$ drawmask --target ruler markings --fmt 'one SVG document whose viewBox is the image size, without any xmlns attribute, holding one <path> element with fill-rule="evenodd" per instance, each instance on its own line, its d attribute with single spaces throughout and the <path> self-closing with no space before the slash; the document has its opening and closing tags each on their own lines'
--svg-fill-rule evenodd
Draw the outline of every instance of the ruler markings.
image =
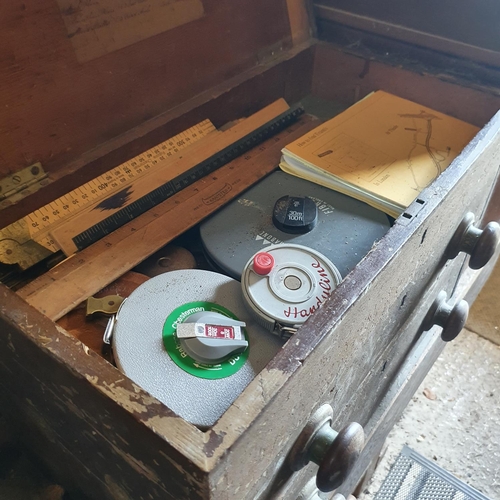
<svg viewBox="0 0 500 500">
<path fill-rule="evenodd" d="M 152 208 L 199 178 L 215 170 L 258 142 L 262 142 L 265 138 L 291 123 L 303 112 L 302 108 L 290 109 L 284 100 L 280 100 L 263 109 L 231 128 L 221 133 L 214 139 L 207 137 L 200 146 L 177 159 L 168 169 L 157 169 L 152 175 L 133 183 L 133 190 L 123 204 L 113 198 L 111 210 L 86 210 L 70 221 L 61 225 L 51 232 L 58 245 L 67 256 L 95 242 L 100 237 L 87 231 L 91 226 L 95 226 L 102 237 L 147 210 Z"/>
<path fill-rule="evenodd" d="M 260 168 L 260 164 L 255 162 L 261 158 L 261 148 L 256 148 L 244 156 L 221 168 L 216 175 L 201 178 L 196 183 L 160 204 L 153 210 L 148 211 L 91 246 L 68 258 L 62 263 L 27 285 L 18 293 L 25 298 L 54 281 L 65 279 L 72 273 L 80 273 L 79 266 L 89 264 L 96 258 L 107 260 L 100 263 L 106 271 L 115 265 L 116 259 L 120 260 L 124 258 L 123 254 L 116 253 L 116 246 L 129 239 L 132 233 L 138 231 L 152 223 L 157 219 L 177 208 L 184 207 L 189 202 L 189 208 L 195 211 L 208 206 L 203 200 L 209 198 L 228 182 L 232 184 L 238 184 L 241 180 L 241 172 L 245 173 L 248 168 Z M 307 118 L 293 125 L 274 138 L 273 142 L 268 141 L 271 148 L 276 142 L 280 142 L 279 148 L 291 140 L 288 136 L 292 137 L 299 136 L 298 130 L 303 134 L 313 128 L 314 124 Z M 165 244 L 177 235 L 163 231 L 161 236 L 155 236 L 166 238 Z M 279 153 L 276 154 L 272 169 L 279 163 Z M 183 219 L 193 217 L 188 210 Z M 149 254 L 154 253 L 158 249 L 150 249 Z M 142 254 L 142 261 L 148 254 Z M 192 198 L 197 200 L 193 206 Z M 263 150 L 268 149 L 267 142 Z M 264 174 L 256 174 L 258 178 Z M 172 222 L 167 218 L 168 225 Z"/>
<path fill-rule="evenodd" d="M 212 132 L 216 129 L 208 119 L 189 129 L 138 155 L 127 162 L 104 173 L 85 184 L 67 193 L 59 198 L 27 215 L 23 218 L 27 225 L 31 239 L 42 245 L 52 252 L 57 252 L 59 248 L 48 233 L 57 225 L 68 217 L 77 213 L 96 200 L 103 198 L 118 190 L 137 178 L 144 176 L 149 169 L 143 169 L 144 155 L 149 155 L 156 161 L 160 153 L 153 153 L 160 146 L 165 148 L 161 154 L 163 158 L 166 150 L 169 156 L 173 157 L 174 142 L 181 145 L 176 150 L 183 149 Z M 0 259 L 2 254 L 1 241 L 18 226 L 14 223 L 9 226 L 10 231 L 6 231 L 7 228 L 0 230 Z M 110 182 L 116 178 L 120 182 Z M 189 141 L 183 141 L 189 137 Z"/>
<path fill-rule="evenodd" d="M 140 192 L 144 193 L 144 187 L 154 188 L 154 179 L 145 183 L 140 180 L 146 171 L 150 171 L 153 160 L 155 164 L 173 155 L 193 139 L 199 138 L 207 128 L 214 128 L 208 120 L 203 123 L 203 127 L 201 131 L 193 127 L 193 132 L 190 137 L 184 133 L 184 138 L 178 137 L 178 141 L 168 140 L 146 152 L 150 154 L 156 150 L 162 153 L 154 158 L 141 156 L 133 158 L 126 163 L 99 176 L 90 186 L 90 192 L 86 198 L 81 198 L 81 191 L 77 188 L 60 199 L 56 200 L 56 205 L 51 207 L 53 213 L 47 212 L 48 217 L 42 213 L 31 214 L 31 219 L 25 218 L 20 221 L 19 228 L 13 224 L 0 232 L 0 261 L 7 263 L 17 263 L 25 270 L 47 256 L 47 252 L 61 248 L 60 244 L 54 244 L 54 228 L 69 227 L 68 221 L 76 217 L 82 218 L 77 214 L 82 210 L 86 220 L 90 206 L 96 206 L 101 197 L 108 197 L 112 191 L 116 191 L 128 185 L 127 181 L 131 176 L 135 193 L 137 180 L 142 183 L 142 187 L 135 197 L 139 197 Z M 288 108 L 284 100 L 278 100 L 269 107 L 244 120 L 240 120 L 237 124 L 248 120 L 247 131 L 258 125 L 260 116 L 269 116 L 264 122 Z M 172 190 L 179 190 L 195 181 L 198 177 L 193 173 L 164 188 L 167 192 L 166 197 L 173 195 Z M 224 136 L 232 142 L 236 141 L 242 136 L 237 126 L 225 130 Z M 214 163 L 211 168 L 203 168 L 198 171 L 199 175 L 208 173 L 231 159 L 231 155 L 226 154 L 218 163 Z M 113 218 L 120 224 L 135 218 L 136 214 L 131 212 L 122 214 L 121 220 L 117 217 Z M 37 233 L 36 241 L 43 243 L 40 247 L 32 245 L 30 230 Z M 142 211 L 148 208 L 149 197 L 145 197 L 139 205 Z M 101 227 L 101 236 L 109 233 L 109 229 L 104 223 L 104 232 Z M 117 178 L 118 171 L 123 171 L 125 179 Z M 255 139 L 260 140 L 264 139 L 263 133 L 259 133 Z M 180 167 L 176 169 L 174 165 L 173 171 L 182 172 Z M 85 222 L 75 227 L 85 228 Z M 213 144 L 214 140 L 210 138 L 208 144 Z M 7 237 L 11 237 L 12 244 L 7 241 Z M 156 169 L 156 180 L 160 178 Z M 202 147 L 197 146 L 202 151 L 206 151 Z M 222 143 L 215 138 L 215 143 Z M 155 199 L 153 205 L 160 201 Z M 186 167 L 190 163 L 183 162 Z M 58 235 L 64 236 L 64 231 Z M 44 251 L 43 246 L 49 249 Z M 245 124 L 241 130 L 245 130 Z"/>
</svg>

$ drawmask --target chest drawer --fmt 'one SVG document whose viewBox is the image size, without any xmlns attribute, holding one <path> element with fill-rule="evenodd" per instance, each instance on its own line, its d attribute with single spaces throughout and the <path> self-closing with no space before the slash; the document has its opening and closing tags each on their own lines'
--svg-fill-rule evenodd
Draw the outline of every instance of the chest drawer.
<svg viewBox="0 0 500 500">
<path fill-rule="evenodd" d="M 374 367 L 385 366 L 389 373 L 389 383 L 406 355 L 409 348 L 423 334 L 422 322 L 438 293 L 443 289 L 451 297 L 462 268 L 463 258 L 458 257 L 456 261 L 448 261 L 445 256 L 446 248 L 468 206 L 482 214 L 486 197 L 480 194 L 486 186 L 492 186 L 496 177 L 496 168 L 484 177 L 485 185 L 474 190 L 466 175 L 459 182 L 464 191 L 456 187 L 438 202 L 438 197 L 431 193 L 442 192 L 439 179 L 430 189 L 423 192 L 420 200 L 427 200 L 411 222 L 415 229 L 410 238 L 404 238 L 404 244 L 398 245 L 398 233 L 405 234 L 408 225 L 397 222 L 391 230 L 344 281 L 330 302 L 313 316 L 291 341 L 293 350 L 291 355 L 284 350 L 270 364 L 260 376 L 273 378 L 283 370 L 283 358 L 295 361 L 296 368 L 264 412 L 258 417 L 259 425 L 254 430 L 259 434 L 247 433 L 234 445 L 249 458 L 249 463 L 266 465 L 284 480 L 290 444 L 300 433 L 311 411 L 327 402 L 334 408 L 333 427 L 339 429 L 349 421 L 368 422 L 378 407 L 377 389 L 380 397 L 387 388 L 384 378 Z M 471 172 L 478 168 L 482 176 L 494 165 L 498 164 L 498 147 L 493 140 L 490 157 L 476 157 Z M 379 254 L 390 250 L 390 262 L 379 260 Z M 356 300 L 349 300 L 350 293 L 355 293 Z M 264 387 L 263 379 L 253 382 Z"/>
<path fill-rule="evenodd" d="M 78 149 L 65 178 L 59 169 L 70 152 L 64 152 L 50 189 L 5 212 L 9 222 L 61 194 L 58 190 L 116 165 L 205 117 L 219 125 L 254 111 L 281 96 L 291 103 L 316 101 L 315 115 L 330 115 L 379 88 L 484 127 L 459 157 L 413 202 L 325 302 L 246 387 L 212 427 L 201 429 L 187 422 L 54 322 L 85 298 L 89 281 L 97 291 L 136 265 L 137 253 L 151 254 L 273 170 L 279 161 L 280 148 L 269 148 L 260 161 L 248 165 L 234 160 L 227 168 L 240 175 L 238 184 L 230 190 L 210 192 L 213 204 L 194 203 L 197 188 L 209 192 L 211 179 L 201 179 L 193 188 L 174 195 L 171 206 L 157 222 L 151 214 L 142 227 L 134 220 L 119 231 L 124 235 L 118 246 L 106 249 L 106 237 L 45 274 L 38 283 L 15 292 L 0 285 L 0 398 L 7 414 L 20 427 L 29 445 L 64 483 L 68 490 L 94 498 L 125 499 L 160 498 L 185 499 L 294 499 L 318 469 L 313 463 L 296 472 L 291 465 L 293 448 L 312 414 L 325 403 L 333 408 L 332 427 L 338 430 L 353 420 L 365 427 L 366 448 L 339 491 L 346 495 L 352 490 L 442 346 L 440 327 L 424 328 L 423 321 L 440 291 L 445 291 L 451 304 L 461 298 L 463 290 L 482 280 L 481 273 L 464 273 L 471 259 L 452 240 L 468 212 L 482 229 L 488 221 L 481 218 L 487 209 L 490 218 L 500 218 L 490 199 L 500 164 L 500 117 L 494 115 L 500 104 L 500 98 L 490 88 L 477 88 L 393 66 L 303 36 L 308 30 L 293 17 L 307 18 L 302 2 L 287 2 L 290 18 L 282 21 L 261 40 L 267 54 L 258 51 L 260 31 L 246 34 L 249 46 L 236 48 L 247 55 L 238 64 L 227 46 L 227 75 L 222 60 L 210 67 L 182 101 L 186 69 L 170 83 L 182 104 L 174 108 L 170 94 L 163 114 L 148 121 L 143 115 L 136 127 L 85 153 Z M 236 15 L 236 7 L 208 2 L 208 17 L 197 22 L 205 32 Z M 93 61 L 81 62 L 94 77 L 102 70 L 105 58 L 112 65 L 112 54 Z M 159 230 L 161 221 L 162 235 L 148 249 L 141 247 L 141 237 Z M 137 60 L 140 47 L 154 48 L 147 40 L 119 53 Z M 180 28 L 177 34 L 159 35 L 162 40 L 187 40 L 187 28 Z M 218 38 L 209 49 L 201 47 L 201 53 L 213 54 L 225 46 Z M 93 145 L 95 131 L 85 131 L 83 148 Z M 290 135 L 307 129 L 310 118 L 304 118 Z M 186 43 L 193 67 L 195 49 Z M 151 82 L 151 90 L 163 88 L 156 80 Z M 147 106 L 160 105 L 158 95 Z M 245 1 L 245 12 L 256 12 Z M 270 14 L 283 14 L 276 5 Z M 118 88 L 120 107 L 125 97 Z M 248 63 L 251 50 L 256 64 Z M 153 75 L 155 68 L 143 62 Z M 71 121 L 72 132 L 79 126 Z"/>
</svg>

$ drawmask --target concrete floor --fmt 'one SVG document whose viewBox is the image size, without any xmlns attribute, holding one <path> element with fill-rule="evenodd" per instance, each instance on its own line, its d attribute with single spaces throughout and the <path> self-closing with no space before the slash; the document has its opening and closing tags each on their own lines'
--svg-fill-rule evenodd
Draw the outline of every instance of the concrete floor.
<svg viewBox="0 0 500 500">
<path fill-rule="evenodd" d="M 405 444 L 476 489 L 493 500 L 500 500 L 500 346 L 466 329 L 452 342 L 448 344 L 420 387 L 399 421 L 388 437 L 386 451 L 371 480 L 358 500 L 372 500 L 391 466 Z M 497 286 L 489 285 L 478 299 L 478 305 L 470 311 L 473 320 L 475 311 L 483 311 L 487 302 L 497 304 Z M 492 278 L 497 281 L 500 274 L 499 266 Z M 490 337 L 496 341 L 496 329 Z M 500 308 L 496 307 L 496 315 L 500 317 Z M 489 320 L 492 327 L 499 322 Z M 471 321 L 471 325 L 476 325 L 477 321 Z"/>
</svg>

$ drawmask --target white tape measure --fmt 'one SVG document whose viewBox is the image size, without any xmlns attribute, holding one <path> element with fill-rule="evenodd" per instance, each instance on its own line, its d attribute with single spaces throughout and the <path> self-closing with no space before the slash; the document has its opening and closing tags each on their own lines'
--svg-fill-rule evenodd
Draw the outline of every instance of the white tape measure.
<svg viewBox="0 0 500 500">
<path fill-rule="evenodd" d="M 310 248 L 294 244 L 280 244 L 269 247 L 251 257 L 243 270 L 241 283 L 245 303 L 254 316 L 265 328 L 282 337 L 288 337 L 316 311 L 327 299 L 340 282 L 342 278 L 334 264 L 322 254 Z"/>
<path fill-rule="evenodd" d="M 223 275 L 204 270 L 179 270 L 165 273 L 150 279 L 136 289 L 123 303 L 117 314 L 113 335 L 113 351 L 118 368 L 135 382 L 187 421 L 202 427 L 213 425 L 249 383 L 265 366 L 282 347 L 283 341 L 267 332 L 254 321 L 244 305 L 239 282 Z M 187 322 L 190 317 L 214 321 L 213 313 L 235 318 L 245 323 L 245 331 L 248 338 L 248 347 L 244 353 L 229 358 L 223 362 L 202 363 L 192 357 L 175 335 L 177 324 Z"/>
</svg>

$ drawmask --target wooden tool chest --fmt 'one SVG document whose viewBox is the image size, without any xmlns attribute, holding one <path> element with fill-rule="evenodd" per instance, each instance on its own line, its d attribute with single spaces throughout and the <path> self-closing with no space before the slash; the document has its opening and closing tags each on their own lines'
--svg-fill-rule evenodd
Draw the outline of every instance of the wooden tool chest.
<svg viewBox="0 0 500 500">
<path fill-rule="evenodd" d="M 379 88 L 481 127 L 479 134 L 443 174 L 417 198 L 324 304 L 256 377 L 212 428 L 200 429 L 182 419 L 127 378 L 116 367 L 54 322 L 201 220 L 277 167 L 282 147 L 317 124 L 317 119 L 306 115 L 282 134 L 197 182 L 16 291 L 0 284 L 0 412 L 19 428 L 23 439 L 73 495 L 99 499 L 275 499 L 313 498 L 314 490 L 303 490 L 319 470 L 313 462 L 296 471 L 296 449 L 311 416 L 326 403 L 333 407 L 331 426 L 338 431 L 353 421 L 364 427 L 365 446 L 337 493 L 352 493 L 411 397 L 445 344 L 440 337 L 463 319 L 462 298 L 472 303 L 497 258 L 486 259 L 496 238 L 486 230 L 468 245 L 462 221 L 470 213 L 477 229 L 500 219 L 499 195 L 494 193 L 500 159 L 500 89 L 495 49 L 469 41 L 467 46 L 436 35 L 413 38 L 415 27 L 382 33 L 383 17 L 373 30 L 362 8 L 351 15 L 333 1 L 203 0 L 74 2 L 69 0 L 32 0 L 6 3 L 0 10 L 0 178 L 40 161 L 50 182 L 37 192 L 0 211 L 2 228 L 140 153 L 208 118 L 217 127 L 252 114 L 281 97 L 291 104 L 303 101 L 306 111 L 324 120 Z M 451 312 L 432 317 L 439 292 L 445 292 Z M 347 466 L 337 457 L 334 466 L 341 469 Z"/>
</svg>

